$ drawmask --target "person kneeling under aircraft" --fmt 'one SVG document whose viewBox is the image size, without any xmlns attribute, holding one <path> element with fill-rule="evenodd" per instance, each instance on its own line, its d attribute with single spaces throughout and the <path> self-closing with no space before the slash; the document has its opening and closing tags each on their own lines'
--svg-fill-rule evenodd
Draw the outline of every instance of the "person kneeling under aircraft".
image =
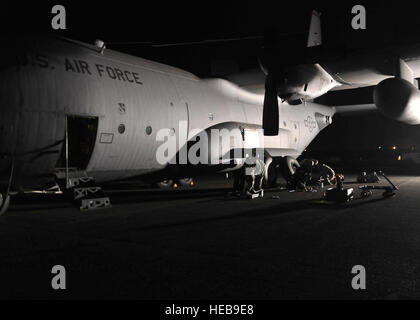
<svg viewBox="0 0 420 320">
<path fill-rule="evenodd" d="M 305 191 L 309 191 L 311 188 L 311 186 L 317 186 L 325 184 L 331 185 L 336 184 L 336 174 L 332 168 L 325 164 L 319 163 L 319 161 L 315 159 L 305 159 L 300 162 L 300 166 L 296 168 L 296 172 L 291 176 L 288 182 L 288 189 L 296 189 Z"/>
<path fill-rule="evenodd" d="M 319 163 L 313 167 L 312 172 L 312 182 L 316 184 L 317 185 L 324 185 L 322 184 L 334 185 L 337 183 L 336 174 L 334 170 L 329 166 L 325 164 L 321 163 Z"/>
<path fill-rule="evenodd" d="M 264 160 L 259 157 L 259 154 L 257 154 L 254 153 L 252 158 L 253 162 L 250 168 L 250 173 L 246 176 L 248 181 L 247 186 L 247 197 L 252 199 L 265 196 L 264 195 L 263 185 L 265 173 L 265 165 Z"/>
<path fill-rule="evenodd" d="M 263 197 L 264 192 L 263 187 L 264 178 L 265 172 L 265 166 L 264 159 L 260 158 L 255 149 L 252 152 L 252 157 L 247 156 L 244 164 L 239 170 L 234 171 L 234 179 L 233 190 L 232 195 L 241 197 L 245 196 L 245 197 L 253 199 L 259 197 Z"/>
<path fill-rule="evenodd" d="M 298 166 L 295 167 L 295 172 L 287 180 L 287 188 L 292 190 L 296 190 L 309 191 L 310 188 L 306 186 L 311 183 L 310 182 L 312 178 L 313 169 L 318 163 L 318 161 L 314 159 L 305 159 L 300 162 Z"/>
</svg>

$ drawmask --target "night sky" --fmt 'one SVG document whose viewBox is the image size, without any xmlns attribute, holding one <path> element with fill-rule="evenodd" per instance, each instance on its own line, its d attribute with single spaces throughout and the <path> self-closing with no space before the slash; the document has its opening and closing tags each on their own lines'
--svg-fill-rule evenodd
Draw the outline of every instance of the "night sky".
<svg viewBox="0 0 420 320">
<path fill-rule="evenodd" d="M 322 12 L 323 40 L 325 46 L 349 51 L 356 48 L 372 48 L 398 44 L 420 43 L 420 9 L 414 3 L 400 1 L 390 4 L 368 1 L 337 1 L 333 4 L 321 1 L 242 1 L 123 1 L 50 1 L 36 2 L 8 1 L 2 2 L 0 12 L 0 32 L 9 34 L 30 33 L 56 34 L 87 42 L 98 38 L 104 40 L 109 48 L 183 68 L 201 77 L 221 76 L 228 73 L 257 67 L 265 34 L 276 34 L 278 45 L 288 56 L 299 53 L 305 46 L 311 11 L 316 9 Z M 395 122 L 375 113 L 346 117 L 337 117 L 334 124 L 323 132 L 310 147 L 316 149 L 331 149 L 344 148 L 350 150 L 372 149 L 382 146 L 389 148 L 393 145 L 408 147 L 420 147 L 420 126 L 413 127 Z M 54 4 L 65 5 L 67 13 L 67 30 L 55 31 L 51 29 L 51 9 Z M 356 31 L 351 28 L 351 7 L 356 4 L 365 5 L 367 12 L 367 30 Z M 233 38 L 246 38 L 250 39 L 161 47 L 156 48 L 151 45 Z M 285 59 L 280 54 L 279 59 Z"/>
</svg>

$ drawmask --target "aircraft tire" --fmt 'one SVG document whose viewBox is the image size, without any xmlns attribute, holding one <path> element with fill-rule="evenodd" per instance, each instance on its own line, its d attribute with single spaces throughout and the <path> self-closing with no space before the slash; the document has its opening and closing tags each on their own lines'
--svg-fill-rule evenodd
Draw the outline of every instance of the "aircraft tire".
<svg viewBox="0 0 420 320">
<path fill-rule="evenodd" d="M 162 181 L 161 181 L 155 184 L 159 187 L 159 188 L 164 189 L 170 188 L 173 184 L 174 182 L 175 181 L 171 179 L 167 179 Z"/>
<path fill-rule="evenodd" d="M 10 203 L 10 195 L 5 196 L 4 193 L 0 193 L 0 216 L 4 214 L 8 210 Z"/>
<path fill-rule="evenodd" d="M 267 169 L 267 173 L 266 184 L 267 187 L 276 187 L 277 185 L 278 172 L 277 171 L 277 163 L 273 162 L 271 162 Z"/>
<path fill-rule="evenodd" d="M 185 178 L 181 179 L 178 179 L 177 181 L 178 185 L 185 187 L 187 187 L 191 186 L 192 181 L 193 183 L 193 178 Z"/>
<path fill-rule="evenodd" d="M 285 163 L 286 173 L 288 176 L 292 176 L 300 166 L 299 162 L 294 158 L 289 156 L 287 156 L 283 159 L 285 159 Z"/>
</svg>

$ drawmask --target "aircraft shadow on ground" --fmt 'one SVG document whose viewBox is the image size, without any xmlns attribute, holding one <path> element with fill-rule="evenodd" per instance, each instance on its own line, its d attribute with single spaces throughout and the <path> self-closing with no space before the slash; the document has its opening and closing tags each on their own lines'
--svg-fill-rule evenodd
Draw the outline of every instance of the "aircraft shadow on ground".
<svg viewBox="0 0 420 320">
<path fill-rule="evenodd" d="M 199 189 L 195 190 L 191 189 L 169 190 L 133 190 L 113 192 L 111 191 L 107 192 L 112 204 L 128 204 L 158 201 L 171 201 L 200 198 L 211 197 L 224 194 L 232 190 L 229 188 L 224 188 L 216 189 Z M 63 195 L 57 194 L 24 194 L 13 197 L 11 206 L 9 210 L 15 212 L 31 210 L 52 210 L 68 208 L 73 206 L 72 200 L 67 198 Z"/>
<path fill-rule="evenodd" d="M 221 215 L 208 214 L 204 217 L 199 217 L 199 215 L 194 215 L 194 219 L 180 222 L 172 222 L 154 225 L 138 227 L 136 230 L 147 230 L 209 223 L 209 222 L 277 216 L 298 211 L 307 211 L 321 208 L 330 211 L 340 211 L 391 199 L 375 194 L 370 198 L 365 199 L 357 198 L 353 201 L 342 203 L 326 202 L 321 197 L 316 199 L 298 200 L 276 203 L 276 199 L 261 199 L 251 200 L 231 197 L 227 194 L 232 189 L 225 188 L 223 189 L 201 189 L 193 190 L 189 189 L 179 190 L 147 190 L 110 193 L 112 205 L 129 204 L 158 201 L 173 201 L 189 199 L 202 199 L 201 204 L 210 204 L 215 200 L 205 200 L 207 199 L 220 197 L 219 201 L 230 202 L 235 201 L 239 205 L 243 204 L 246 209 L 231 214 Z M 61 195 L 42 195 L 29 194 L 17 196 L 16 200 L 17 207 L 12 206 L 10 211 L 15 212 L 33 210 L 54 210 L 73 207 L 71 201 L 67 200 Z M 246 202 L 251 201 L 253 202 L 271 200 L 273 204 L 258 210 L 250 209 Z M 282 191 L 278 191 L 280 195 L 280 200 Z"/>
<path fill-rule="evenodd" d="M 134 228 L 133 231 L 148 231 L 160 229 L 172 228 L 199 225 L 216 222 L 227 221 L 252 219 L 253 218 L 257 219 L 283 215 L 286 214 L 299 211 L 309 211 L 315 208 L 319 209 L 321 207 L 331 212 L 335 211 L 335 213 L 339 214 L 341 210 L 347 209 L 382 201 L 387 200 L 387 198 L 378 198 L 376 197 L 368 200 L 366 199 L 357 199 L 353 202 L 345 203 L 329 203 L 325 202 L 321 199 L 315 200 L 298 200 L 280 204 L 276 204 L 262 209 L 263 210 L 251 210 L 249 209 L 231 214 L 214 216 L 214 215 L 198 218 L 180 222 L 174 222 L 158 224 Z M 248 200 L 234 198 L 226 201 L 237 201 L 238 203 L 242 201 L 252 201 Z M 309 214 L 318 214 L 316 213 L 310 212 Z"/>
</svg>

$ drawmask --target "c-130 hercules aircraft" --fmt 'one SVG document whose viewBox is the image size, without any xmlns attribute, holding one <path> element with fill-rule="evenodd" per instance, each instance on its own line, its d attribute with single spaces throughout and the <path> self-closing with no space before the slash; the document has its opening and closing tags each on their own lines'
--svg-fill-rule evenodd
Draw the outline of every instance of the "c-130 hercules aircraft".
<svg viewBox="0 0 420 320">
<path fill-rule="evenodd" d="M 398 56 L 397 67 L 390 72 L 384 69 L 383 52 L 378 61 L 373 59 L 377 53 L 369 55 L 370 60 L 352 59 L 323 65 L 316 63 L 297 64 L 265 69 L 265 94 L 253 92 L 241 84 L 241 79 L 236 83 L 221 79 L 200 79 L 188 72 L 169 66 L 109 50 L 101 42 L 91 45 L 67 39 L 38 37 L 9 40 L 13 44 L 3 50 L 0 69 L 0 214 L 6 211 L 10 202 L 10 195 L 21 190 L 47 189 L 57 184 L 73 192 L 75 199 L 80 200 L 82 210 L 109 206 L 109 199 L 101 193 L 99 185 L 104 182 L 146 176 L 154 176 L 165 179 L 188 177 L 190 168 L 196 175 L 203 170 L 218 172 L 235 170 L 244 164 L 243 158 L 231 157 L 230 161 L 197 166 L 161 164 L 155 156 L 161 143 L 155 138 L 160 129 L 168 129 L 178 138 L 187 137 L 177 149 L 188 148 L 196 139 L 197 131 L 208 131 L 212 129 L 239 129 L 240 136 L 221 152 L 225 157 L 235 149 L 256 149 L 264 147 L 265 158 L 275 162 L 286 157 L 289 169 L 294 158 L 298 157 L 320 131 L 330 124 L 337 109 L 310 102 L 330 90 L 378 84 L 374 96 L 376 106 L 390 117 L 412 124 L 420 123 L 420 113 L 416 109 L 420 95 L 413 85 L 414 78 L 420 76 L 420 57 L 409 50 L 407 54 Z M 308 40 L 308 48 L 322 44 L 319 14 L 313 11 Z M 256 133 L 260 128 L 264 129 L 263 145 Z M 188 124 L 181 128 L 180 121 Z M 360 108 L 372 108 L 370 104 Z M 212 151 L 209 143 L 209 158 Z"/>
</svg>

